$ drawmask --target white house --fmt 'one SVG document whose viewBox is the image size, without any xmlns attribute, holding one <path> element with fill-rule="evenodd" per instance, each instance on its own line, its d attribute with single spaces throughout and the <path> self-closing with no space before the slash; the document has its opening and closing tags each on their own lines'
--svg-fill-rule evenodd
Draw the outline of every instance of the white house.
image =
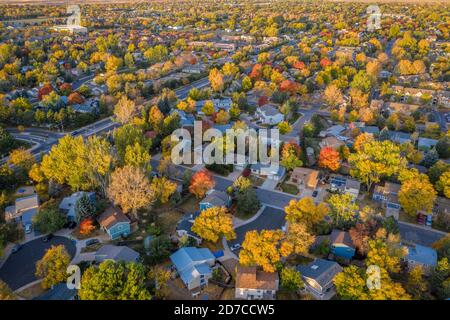
<svg viewBox="0 0 450 320">
<path fill-rule="evenodd" d="M 271 300 L 275 299 L 276 293 L 279 287 L 279 280 L 278 273 L 274 272 L 265 272 L 255 267 L 244 267 L 238 264 L 236 274 L 235 297 L 236 299 L 257 300 Z"/>
<path fill-rule="evenodd" d="M 15 205 L 6 207 L 5 210 L 5 219 L 7 222 L 12 221 L 16 221 L 21 220 L 24 226 L 32 223 L 32 217 L 38 213 L 39 205 L 39 199 L 37 194 L 15 199 Z"/>
<path fill-rule="evenodd" d="M 258 118 L 263 124 L 275 125 L 283 121 L 284 121 L 284 116 L 277 108 L 272 105 L 268 104 L 265 105 L 257 108 L 255 114 Z"/>
<path fill-rule="evenodd" d="M 205 248 L 187 247 L 183 247 L 171 255 L 170 258 L 178 273 L 181 279 L 188 289 L 191 290 L 197 288 L 206 286 L 208 284 L 208 280 L 212 277 L 212 271 L 211 267 L 213 267 L 215 263 L 215 258 L 209 249 Z"/>
</svg>

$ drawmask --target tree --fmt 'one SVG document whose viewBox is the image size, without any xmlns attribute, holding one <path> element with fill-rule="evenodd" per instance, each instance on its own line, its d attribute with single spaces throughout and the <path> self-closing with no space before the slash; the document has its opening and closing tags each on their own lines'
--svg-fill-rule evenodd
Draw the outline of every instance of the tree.
<svg viewBox="0 0 450 320">
<path fill-rule="evenodd" d="M 19 175 L 23 178 L 25 178 L 35 162 L 36 161 L 34 156 L 32 155 L 30 151 L 23 148 L 19 148 L 12 151 L 9 156 L 8 163 L 8 164 L 13 165 L 15 166 L 18 171 Z"/>
<path fill-rule="evenodd" d="M 257 265 L 262 267 L 265 272 L 275 272 L 276 268 L 276 264 L 280 261 L 281 257 L 279 249 L 279 243 L 283 236 L 282 230 L 262 230 L 259 234 L 257 230 L 247 231 L 239 256 L 239 264 L 246 266 Z"/>
<path fill-rule="evenodd" d="M 326 88 L 324 92 L 324 97 L 327 104 L 333 107 L 337 106 L 341 104 L 343 100 L 343 98 L 342 94 L 340 90 L 336 85 L 332 84 L 331 84 L 326 87 Z"/>
<path fill-rule="evenodd" d="M 224 82 L 222 73 L 216 68 L 212 68 L 210 72 L 208 78 L 210 82 L 211 86 L 212 89 L 217 92 L 222 92 L 224 88 Z"/>
<path fill-rule="evenodd" d="M 278 124 L 278 128 L 280 132 L 280 134 L 284 135 L 285 134 L 290 133 L 292 130 L 292 128 L 287 121 L 283 121 Z"/>
<path fill-rule="evenodd" d="M 119 122 L 122 124 L 125 124 L 130 122 L 135 114 L 137 113 L 138 109 L 134 102 L 135 101 L 129 100 L 124 94 L 115 106 L 114 110 L 114 114 Z"/>
<path fill-rule="evenodd" d="M 353 198 L 350 194 L 332 194 L 327 201 L 330 206 L 330 212 L 329 216 L 333 221 L 334 226 L 344 226 L 354 221 L 356 213 L 358 209 L 358 205 L 354 203 Z"/>
<path fill-rule="evenodd" d="M 233 187 L 239 192 L 244 192 L 249 188 L 252 186 L 252 181 L 248 178 L 243 176 L 239 176 L 233 183 Z"/>
<path fill-rule="evenodd" d="M 422 268 L 420 265 L 416 265 L 408 272 L 408 276 L 407 280 L 406 287 L 407 292 L 411 295 L 413 299 L 418 300 L 422 299 L 427 291 L 428 291 L 427 284 L 427 283 L 423 277 L 424 273 Z"/>
<path fill-rule="evenodd" d="M 199 199 L 204 197 L 207 191 L 211 189 L 215 186 L 215 182 L 213 176 L 208 170 L 204 169 L 199 171 L 192 175 L 190 182 L 189 188 L 189 192 L 193 194 Z"/>
<path fill-rule="evenodd" d="M 439 299 L 447 299 L 450 293 L 450 285 L 449 281 L 450 273 L 450 266 L 447 256 L 438 261 L 437 265 L 431 273 L 430 278 L 430 283 L 432 291 L 434 292 Z"/>
<path fill-rule="evenodd" d="M 286 221 L 289 223 L 299 223 L 304 224 L 311 230 L 317 223 L 322 222 L 324 218 L 329 212 L 328 206 L 324 203 L 320 203 L 316 206 L 312 197 L 305 197 L 297 201 L 293 200 L 292 199 L 289 203 L 284 209 L 286 216 Z"/>
<path fill-rule="evenodd" d="M 436 184 L 436 189 L 443 194 L 446 198 L 450 198 L 450 170 L 442 174 Z"/>
<path fill-rule="evenodd" d="M 436 145 L 436 150 L 441 158 L 446 159 L 450 157 L 450 138 L 448 135 L 441 139 L 440 139 Z"/>
<path fill-rule="evenodd" d="M 140 168 L 146 172 L 151 172 L 151 167 L 150 163 L 151 157 L 148 151 L 145 147 L 140 145 L 139 142 L 135 142 L 134 145 L 127 145 L 125 150 L 124 161 L 123 161 L 125 165 L 133 166 Z"/>
<path fill-rule="evenodd" d="M 237 203 L 237 210 L 243 214 L 244 215 L 250 215 L 254 214 L 260 209 L 261 205 L 260 201 L 257 195 L 255 190 L 252 188 L 247 188 L 241 192 L 238 193 L 236 197 Z"/>
<path fill-rule="evenodd" d="M 202 211 L 198 217 L 194 221 L 193 225 L 191 229 L 202 238 L 208 241 L 216 242 L 223 236 L 228 240 L 236 239 L 236 235 L 233 226 L 233 220 L 231 215 L 225 207 L 213 207 Z"/>
<path fill-rule="evenodd" d="M 151 296 L 146 287 L 146 278 L 145 269 L 142 264 L 134 263 L 126 263 L 122 262 L 118 263 L 107 259 L 98 266 L 91 266 L 84 272 L 81 281 L 81 288 L 79 289 L 78 294 L 81 300 L 150 300 Z"/>
<path fill-rule="evenodd" d="M 80 104 L 84 102 L 84 98 L 83 97 L 80 93 L 76 92 L 72 92 L 68 97 L 68 103 L 71 105 Z"/>
<path fill-rule="evenodd" d="M 287 170 L 291 170 L 295 168 L 296 167 L 302 166 L 303 162 L 299 159 L 301 154 L 301 149 L 296 142 L 289 142 L 284 144 L 281 153 L 281 160 L 280 164 L 286 168 Z"/>
<path fill-rule="evenodd" d="M 131 124 L 127 124 L 118 128 L 114 130 L 113 136 L 115 149 L 116 148 L 119 159 L 124 163 L 127 146 L 134 146 L 137 142 L 144 150 L 149 150 L 151 146 L 152 142 L 150 139 L 146 138 L 141 130 L 135 126 Z"/>
<path fill-rule="evenodd" d="M 390 141 L 370 141 L 362 145 L 361 149 L 355 153 L 349 156 L 350 170 L 351 175 L 367 185 L 368 189 L 370 189 L 373 183 L 378 183 L 383 178 L 392 176 L 406 166 L 406 160 L 401 156 L 399 147 Z"/>
<path fill-rule="evenodd" d="M 155 198 L 162 204 L 164 204 L 168 202 L 170 197 L 177 191 L 177 185 L 176 183 L 171 181 L 164 177 L 159 178 L 155 176 L 152 180 L 151 184 L 151 188 L 154 194 L 155 194 Z"/>
<path fill-rule="evenodd" d="M 75 210 L 78 223 L 79 222 L 87 218 L 91 218 L 95 216 L 96 212 L 96 208 L 94 204 L 91 200 L 88 195 L 88 193 L 84 192 L 80 198 L 79 198 L 75 204 Z"/>
<path fill-rule="evenodd" d="M 155 196 L 151 188 L 149 180 L 145 175 L 142 169 L 130 166 L 125 166 L 122 168 L 117 168 L 111 175 L 111 180 L 107 192 L 108 196 L 115 204 L 120 206 L 125 213 L 132 212 L 133 215 L 137 216 L 137 210 L 150 206 L 153 202 Z"/>
<path fill-rule="evenodd" d="M 67 268 L 69 265 L 71 259 L 64 246 L 62 244 L 57 246 L 53 246 L 47 250 L 43 258 L 36 263 L 36 270 L 35 275 L 42 279 L 41 285 L 45 290 L 67 279 Z"/>
<path fill-rule="evenodd" d="M 147 277 L 153 281 L 155 290 L 154 291 L 154 295 L 159 299 L 163 299 L 167 298 L 170 292 L 170 287 L 169 289 L 168 283 L 171 278 L 171 274 L 170 271 L 165 269 L 166 268 L 159 267 L 155 267 L 150 270 Z"/>
<path fill-rule="evenodd" d="M 0 281 L 0 301 L 7 300 L 16 300 L 17 298 L 17 297 L 12 290 L 8 287 L 6 283 L 1 280 Z"/>
<path fill-rule="evenodd" d="M 50 233 L 54 233 L 62 228 L 66 220 L 64 216 L 55 208 L 41 208 L 37 214 L 32 217 L 33 226 L 43 234 Z"/>
<path fill-rule="evenodd" d="M 85 219 L 80 221 L 79 230 L 81 231 L 79 231 L 81 235 L 87 235 L 91 233 L 95 228 L 92 218 L 87 218 Z"/>
<path fill-rule="evenodd" d="M 171 243 L 169 239 L 167 237 L 163 236 L 157 236 L 157 237 L 153 239 L 150 243 L 148 248 L 146 249 L 149 257 L 150 257 L 150 261 L 152 264 L 156 264 L 161 262 L 169 257 L 171 253 Z"/>
<path fill-rule="evenodd" d="M 286 257 L 292 254 L 303 255 L 308 255 L 309 247 L 315 242 L 315 236 L 309 233 L 306 226 L 300 223 L 288 223 L 286 234 L 282 241 L 280 251 L 282 256 Z"/>
<path fill-rule="evenodd" d="M 214 114 L 215 110 L 213 101 L 209 100 L 207 100 L 202 108 L 202 111 L 205 115 L 210 116 L 213 114 Z"/>
<path fill-rule="evenodd" d="M 215 114 L 215 122 L 218 124 L 226 124 L 228 123 L 230 119 L 230 115 L 227 111 L 223 110 L 218 110 L 220 111 Z"/>
<path fill-rule="evenodd" d="M 366 266 L 375 265 L 382 269 L 386 270 L 391 273 L 397 273 L 401 270 L 401 266 L 400 262 L 403 257 L 407 254 L 406 249 L 401 245 L 399 236 L 392 234 L 388 234 L 385 229 L 381 228 L 377 232 L 375 239 L 368 240 L 368 249 L 366 261 Z"/>
<path fill-rule="evenodd" d="M 415 216 L 418 211 L 422 210 L 427 212 L 431 212 L 436 198 L 437 197 L 437 193 L 434 189 L 428 178 L 425 174 L 419 174 L 416 170 L 415 173 L 411 174 L 404 178 L 400 177 L 402 183 L 398 195 L 398 199 L 404 211 L 410 215 Z"/>
<path fill-rule="evenodd" d="M 368 241 L 374 234 L 377 228 L 377 224 L 373 221 L 375 220 L 370 220 L 365 223 L 358 223 L 353 227 L 349 230 L 349 234 L 352 241 L 358 251 L 359 255 L 366 255 L 368 250 Z"/>
<path fill-rule="evenodd" d="M 158 133 L 160 133 L 162 128 L 162 126 L 164 119 L 164 115 L 156 105 L 150 108 L 148 117 L 148 121 L 150 125 L 151 129 Z"/>
<path fill-rule="evenodd" d="M 252 81 L 250 77 L 246 76 L 242 79 L 242 89 L 245 93 L 246 92 L 252 89 Z"/>
<path fill-rule="evenodd" d="M 318 162 L 319 166 L 328 169 L 332 171 L 336 171 L 340 166 L 340 156 L 339 152 L 335 150 L 331 147 L 325 147 L 321 149 L 319 156 L 319 160 Z"/>
<path fill-rule="evenodd" d="M 353 145 L 353 147 L 357 152 L 362 150 L 362 146 L 366 143 L 374 140 L 374 138 L 373 134 L 369 133 L 362 133 L 357 136 Z"/>
<path fill-rule="evenodd" d="M 281 270 L 280 275 L 280 281 L 281 287 L 285 289 L 285 290 L 297 292 L 296 291 L 304 287 L 304 284 L 299 271 L 298 271 L 294 268 L 289 267 L 285 267 Z"/>
</svg>

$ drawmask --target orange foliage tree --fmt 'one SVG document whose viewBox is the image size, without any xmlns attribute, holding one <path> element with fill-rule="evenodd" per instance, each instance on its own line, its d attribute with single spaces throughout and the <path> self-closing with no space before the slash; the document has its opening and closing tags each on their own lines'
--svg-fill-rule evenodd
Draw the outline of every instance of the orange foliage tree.
<svg viewBox="0 0 450 320">
<path fill-rule="evenodd" d="M 95 227 L 93 223 L 93 219 L 89 218 L 85 219 L 80 222 L 80 234 L 85 235 L 87 235 L 91 233 L 95 228 Z"/>
<path fill-rule="evenodd" d="M 325 168 L 326 168 L 332 171 L 336 171 L 340 166 L 340 159 L 339 152 L 330 147 L 325 147 L 321 149 L 319 156 L 319 166 Z"/>
<path fill-rule="evenodd" d="M 190 193 L 194 194 L 198 199 L 203 198 L 208 190 L 214 187 L 215 186 L 215 182 L 213 177 L 209 171 L 205 169 L 204 169 L 197 172 L 191 177 L 189 189 Z"/>
<path fill-rule="evenodd" d="M 72 105 L 75 104 L 80 104 L 84 102 L 84 99 L 82 95 L 77 92 L 72 92 L 68 97 L 68 103 Z"/>
</svg>

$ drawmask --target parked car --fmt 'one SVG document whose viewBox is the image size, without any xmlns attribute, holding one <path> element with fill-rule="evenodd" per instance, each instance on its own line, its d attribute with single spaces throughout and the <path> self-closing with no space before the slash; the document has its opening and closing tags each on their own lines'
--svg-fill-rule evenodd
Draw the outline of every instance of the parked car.
<svg viewBox="0 0 450 320">
<path fill-rule="evenodd" d="M 430 214 L 431 215 L 427 215 L 426 218 L 426 225 L 431 227 L 432 225 L 432 215 Z"/>
<path fill-rule="evenodd" d="M 317 190 L 313 191 L 312 196 L 312 197 L 316 197 L 318 195 L 318 191 Z"/>
<path fill-rule="evenodd" d="M 30 234 L 32 231 L 32 224 L 28 223 L 25 225 L 25 232 L 26 234 Z"/>
<path fill-rule="evenodd" d="M 100 242 L 98 239 L 91 239 L 87 240 L 85 244 L 86 246 L 90 246 L 96 244 Z"/>
<path fill-rule="evenodd" d="M 12 253 L 16 253 L 24 246 L 21 244 L 17 244 L 13 247 L 12 252 Z"/>
<path fill-rule="evenodd" d="M 76 227 L 77 223 L 74 221 L 69 221 L 65 223 L 63 227 L 69 229 L 74 229 Z"/>
<path fill-rule="evenodd" d="M 230 251 L 235 251 L 241 248 L 241 245 L 239 244 L 235 244 L 233 245 L 232 245 L 230 249 L 232 250 Z"/>
<path fill-rule="evenodd" d="M 49 233 L 49 234 L 43 237 L 42 240 L 44 242 L 48 242 L 55 236 L 51 233 Z"/>
</svg>

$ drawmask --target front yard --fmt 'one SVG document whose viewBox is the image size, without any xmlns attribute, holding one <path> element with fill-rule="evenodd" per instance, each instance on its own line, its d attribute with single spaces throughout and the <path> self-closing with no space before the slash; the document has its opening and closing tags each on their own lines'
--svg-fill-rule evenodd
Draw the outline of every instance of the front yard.
<svg viewBox="0 0 450 320">
<path fill-rule="evenodd" d="M 299 190 L 295 185 L 287 183 L 288 182 L 283 182 L 280 186 L 280 188 L 283 192 L 288 193 L 293 195 L 297 195 L 299 192 Z"/>
</svg>

